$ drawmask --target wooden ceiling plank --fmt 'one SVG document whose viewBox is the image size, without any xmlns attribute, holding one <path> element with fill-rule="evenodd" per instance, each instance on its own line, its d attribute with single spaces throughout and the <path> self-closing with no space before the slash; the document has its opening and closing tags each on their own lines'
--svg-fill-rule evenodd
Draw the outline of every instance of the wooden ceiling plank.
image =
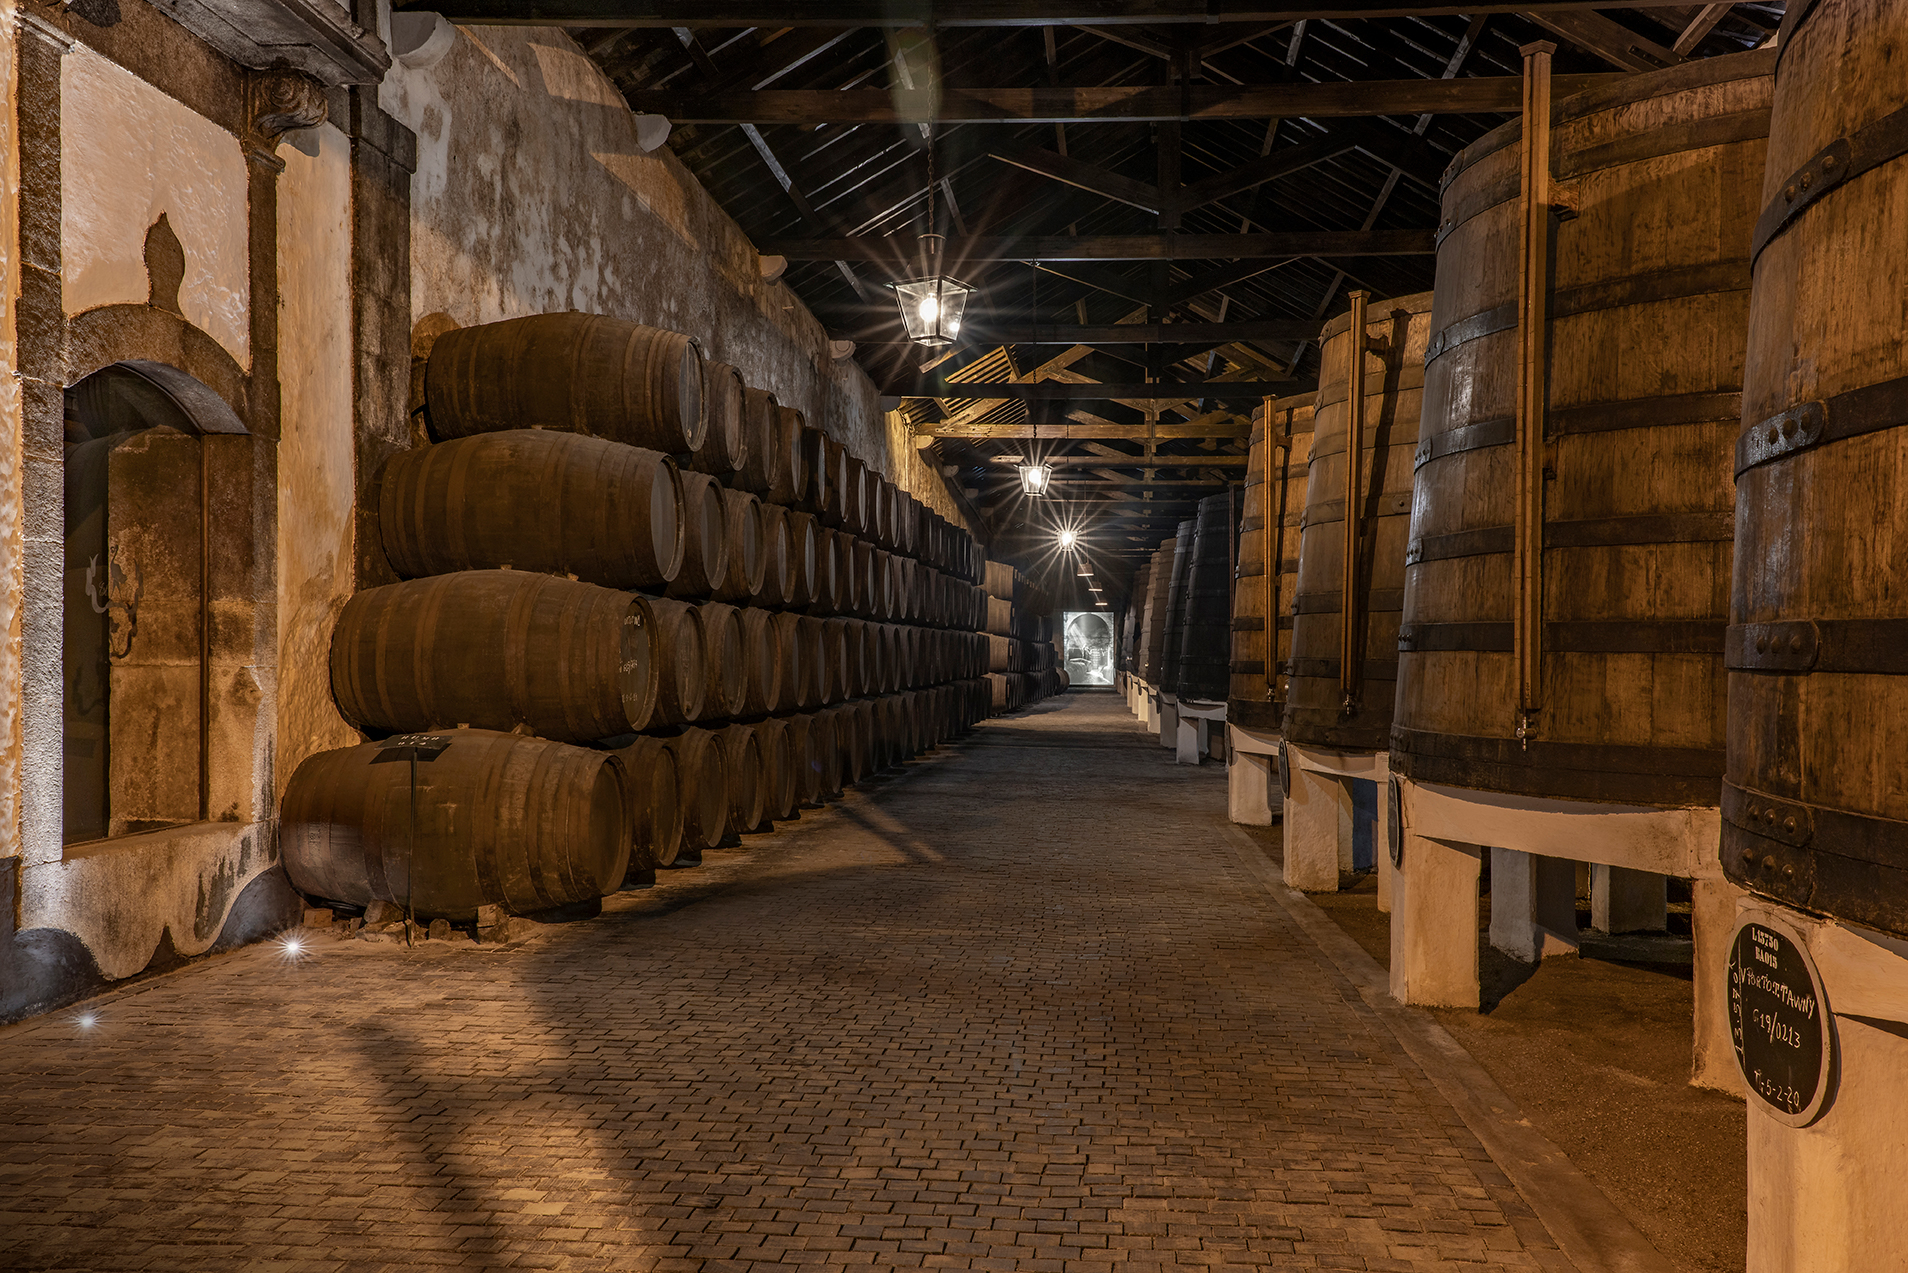
<svg viewBox="0 0 1908 1273">
<path fill-rule="evenodd" d="M 948 237 L 942 258 L 950 263 L 997 260 L 1020 261 L 1184 261 L 1305 256 L 1324 257 L 1434 255 L 1434 229 L 1406 230 L 1312 231 L 1248 234 L 1181 234 L 1084 236 Z M 763 254 L 784 256 L 792 261 L 849 260 L 904 263 L 915 255 L 915 244 L 905 235 L 767 239 L 757 246 Z"/>
</svg>

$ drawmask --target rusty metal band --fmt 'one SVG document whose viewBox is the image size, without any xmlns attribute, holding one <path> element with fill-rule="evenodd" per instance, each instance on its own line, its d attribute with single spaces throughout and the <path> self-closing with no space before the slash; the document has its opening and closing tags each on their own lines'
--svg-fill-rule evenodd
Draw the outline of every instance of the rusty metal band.
<svg viewBox="0 0 1908 1273">
<path fill-rule="evenodd" d="M 1543 543 L 1546 549 L 1578 548 L 1677 543 L 1727 542 L 1734 539 L 1734 513 L 1729 509 L 1708 512 L 1636 515 L 1612 518 L 1545 522 Z M 1418 538 L 1407 545 L 1406 566 L 1431 561 L 1512 551 L 1514 530 L 1506 525 Z"/>
<path fill-rule="evenodd" d="M 1757 220 L 1750 259 L 1754 260 L 1807 209 L 1844 184 L 1908 153 L 1908 107 L 1904 107 L 1828 144 L 1786 179 L 1775 199 L 1762 212 Z"/>
<path fill-rule="evenodd" d="M 1263 632 L 1265 628 L 1265 618 L 1261 615 L 1235 615 L 1231 621 L 1231 632 Z"/>
<path fill-rule="evenodd" d="M 1525 745 L 1517 739 L 1448 734 L 1394 726 L 1391 732 L 1392 771 L 1417 781 L 1501 792 L 1603 802 L 1663 806 L 1715 805 L 1718 801 L 1725 754 L 1721 749 L 1666 748 L 1620 744 L 1580 744 L 1534 740 Z"/>
<path fill-rule="evenodd" d="M 1514 540 L 1514 527 L 1504 525 L 1423 537 L 1411 541 L 1407 548 L 1405 564 L 1411 566 L 1424 562 L 1512 552 Z"/>
<path fill-rule="evenodd" d="M 1552 409 L 1546 413 L 1546 433 L 1548 438 L 1646 428 L 1740 422 L 1742 396 L 1736 391 L 1619 400 Z M 1478 421 L 1423 438 L 1414 456 L 1414 471 L 1432 461 L 1450 455 L 1508 445 L 1515 440 L 1515 419 L 1509 416 Z"/>
<path fill-rule="evenodd" d="M 1727 622 L 1718 620 L 1554 621 L 1545 624 L 1545 650 L 1550 653 L 1589 654 L 1721 654 Z M 1513 624 L 1506 622 L 1411 623 L 1401 626 L 1398 649 L 1405 652 L 1478 652 L 1507 653 L 1513 650 Z"/>
<path fill-rule="evenodd" d="M 1240 674 L 1264 674 L 1266 667 L 1266 662 L 1262 659 L 1254 659 L 1250 660 L 1230 660 L 1229 669 L 1231 673 Z"/>
<path fill-rule="evenodd" d="M 1279 727 L 1284 709 L 1284 702 L 1279 700 L 1262 700 L 1242 699 L 1234 697 L 1227 700 L 1227 722 L 1246 728 L 1263 729 L 1275 729 Z"/>
<path fill-rule="evenodd" d="M 1289 704 L 1285 715 L 1284 734 L 1288 742 L 1376 752 L 1385 750 L 1392 700 L 1387 694 L 1378 709 L 1357 708 L 1349 717 L 1336 708 L 1309 708 Z"/>
<path fill-rule="evenodd" d="M 1414 471 L 1435 460 L 1450 455 L 1508 445 L 1515 441 L 1515 417 L 1501 417 L 1474 422 L 1425 437 L 1420 442 L 1414 456 Z"/>
<path fill-rule="evenodd" d="M 1302 593 L 1294 598 L 1293 614 L 1338 614 L 1341 609 L 1342 591 Z M 1367 600 L 1363 609 L 1368 613 L 1390 613 L 1403 611 L 1403 589 L 1375 589 L 1366 594 Z"/>
<path fill-rule="evenodd" d="M 1839 393 L 1831 398 L 1800 403 L 1745 430 L 1736 447 L 1735 472 L 1738 477 L 1751 468 L 1786 458 L 1828 443 L 1908 426 L 1908 376 Z"/>
<path fill-rule="evenodd" d="M 1415 444 L 1418 440 L 1418 420 L 1415 416 L 1408 421 L 1395 421 L 1392 427 L 1385 431 L 1384 449 Z M 1313 462 L 1342 456 L 1346 453 L 1344 445 L 1334 445 L 1331 449 L 1311 451 L 1309 459 Z M 1367 458 L 1381 448 L 1376 445 L 1377 430 L 1369 430 L 1368 443 L 1362 450 Z M 1408 426 L 1409 434 L 1404 433 Z"/>
<path fill-rule="evenodd" d="M 1898 932 L 1908 931 L 1908 822 L 1833 809 L 1724 782 L 1722 801 L 1722 858 L 1725 875 L 1734 882 L 1787 903 Z"/>
<path fill-rule="evenodd" d="M 1295 678 L 1315 678 L 1338 680 L 1341 661 L 1336 658 L 1294 658 L 1288 661 L 1288 673 Z M 1396 660 L 1365 659 L 1361 665 L 1363 680 L 1396 681 L 1398 665 Z"/>
<path fill-rule="evenodd" d="M 1792 620 L 1732 626 L 1728 629 L 1725 664 L 1730 670 L 1804 675 L 1815 672 L 1899 676 L 1908 675 L 1908 618 Z"/>
<path fill-rule="evenodd" d="M 1631 306 L 1658 303 L 1698 296 L 1749 290 L 1751 279 L 1751 260 L 1744 258 L 1661 271 L 1578 286 L 1552 293 L 1551 320 Z M 1516 328 L 1516 305 L 1514 300 L 1448 325 L 1432 336 L 1425 353 L 1426 364 L 1459 345 L 1487 335 Z"/>
</svg>

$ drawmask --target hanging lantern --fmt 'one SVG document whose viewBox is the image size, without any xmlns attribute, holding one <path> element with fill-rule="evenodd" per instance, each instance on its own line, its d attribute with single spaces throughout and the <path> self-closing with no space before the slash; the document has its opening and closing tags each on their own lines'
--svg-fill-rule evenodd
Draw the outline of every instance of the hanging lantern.
<svg viewBox="0 0 1908 1273">
<path fill-rule="evenodd" d="M 1017 470 L 1021 482 L 1023 494 L 1032 497 L 1044 496 L 1048 493 L 1053 471 L 1050 465 L 1035 460 L 1018 466 Z"/>
<path fill-rule="evenodd" d="M 954 279 L 937 274 L 893 284 L 897 301 L 908 336 L 915 343 L 930 347 L 946 346 L 957 340 L 969 294 L 975 289 Z"/>
</svg>

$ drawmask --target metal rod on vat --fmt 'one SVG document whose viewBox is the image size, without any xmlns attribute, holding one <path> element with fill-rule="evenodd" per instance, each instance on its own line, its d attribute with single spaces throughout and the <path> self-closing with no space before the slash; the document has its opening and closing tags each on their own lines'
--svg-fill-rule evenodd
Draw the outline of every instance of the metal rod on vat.
<svg viewBox="0 0 1908 1273">
<path fill-rule="evenodd" d="M 1366 332 L 1369 291 L 1356 290 L 1349 293 L 1351 301 L 1346 397 L 1347 447 L 1345 466 L 1344 524 L 1341 599 L 1340 685 L 1342 698 L 1341 711 L 1348 716 L 1355 711 L 1362 663 L 1358 597 L 1358 570 L 1362 522 L 1359 510 L 1360 479 L 1366 409 L 1365 396 L 1365 365 L 1368 343 Z"/>
<path fill-rule="evenodd" d="M 1516 437 L 1518 451 L 1513 570 L 1516 586 L 1514 630 L 1519 690 L 1516 736 L 1527 750 L 1534 718 L 1541 707 L 1545 411 L 1547 392 L 1546 338 L 1552 225 L 1550 139 L 1552 42 L 1538 41 L 1523 46 L 1524 70 L 1521 158 L 1522 213 L 1519 298 Z"/>
</svg>

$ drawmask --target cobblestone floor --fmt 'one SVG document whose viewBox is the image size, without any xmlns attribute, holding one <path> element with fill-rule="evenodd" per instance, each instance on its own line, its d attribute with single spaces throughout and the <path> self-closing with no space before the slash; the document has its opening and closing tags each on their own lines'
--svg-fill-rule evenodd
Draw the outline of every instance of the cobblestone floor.
<svg viewBox="0 0 1908 1273">
<path fill-rule="evenodd" d="M 612 900 L 601 919 L 551 928 L 516 948 L 323 942 L 301 963 L 260 946 L 107 996 L 80 1009 L 0 1030 L 0 1267 L 12 1269 L 777 1269 L 820 1266 L 1002 1269 L 1563 1267 L 1529 1209 L 1362 1002 L 1247 872 L 1224 837 L 1224 772 L 1176 767 L 1110 693 L 1043 703 L 738 851 Z"/>
</svg>

